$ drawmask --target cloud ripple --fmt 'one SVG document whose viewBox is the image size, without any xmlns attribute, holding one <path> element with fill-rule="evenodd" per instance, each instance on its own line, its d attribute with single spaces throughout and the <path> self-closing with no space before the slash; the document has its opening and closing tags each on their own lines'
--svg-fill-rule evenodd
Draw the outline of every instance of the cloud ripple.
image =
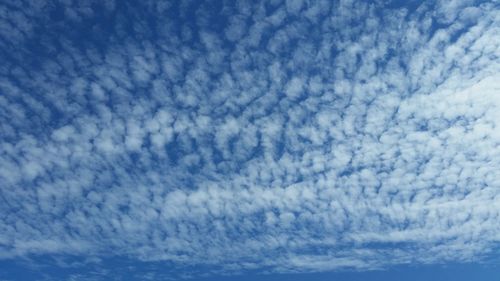
<svg viewBox="0 0 500 281">
<path fill-rule="evenodd" d="M 90 2 L 85 6 L 54 1 L 34 6 L 31 1 L 0 5 L 0 127 L 0 259 L 26 258 L 37 255 L 94 257 L 125 257 L 144 262 L 166 262 L 185 274 L 182 267 L 203 266 L 209 272 L 238 273 L 248 269 L 268 272 L 321 271 L 349 268 L 360 270 L 409 263 L 485 260 L 500 243 L 500 136 L 499 15 L 495 2 L 449 1 L 442 5 L 431 1 L 403 6 L 381 1 L 370 4 L 353 1 L 291 1 L 216 3 L 210 2 Z"/>
</svg>

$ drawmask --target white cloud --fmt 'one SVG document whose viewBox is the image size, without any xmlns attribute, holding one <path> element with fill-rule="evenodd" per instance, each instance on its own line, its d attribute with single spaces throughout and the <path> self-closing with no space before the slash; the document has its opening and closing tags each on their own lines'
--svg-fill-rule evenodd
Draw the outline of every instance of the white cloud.
<svg viewBox="0 0 500 281">
<path fill-rule="evenodd" d="M 17 44 L 20 48 L 0 55 L 6 62 L 0 71 L 0 196 L 0 250 L 2 259 L 28 257 L 32 254 L 67 254 L 96 257 L 108 252 L 138 260 L 171 262 L 177 267 L 208 264 L 210 272 L 234 273 L 250 269 L 265 269 L 275 272 L 336 270 L 341 268 L 370 269 L 405 263 L 434 263 L 479 260 L 499 243 L 499 135 L 498 131 L 500 79 L 497 16 L 492 3 L 477 5 L 462 1 L 440 4 L 434 11 L 424 4 L 413 11 L 346 1 L 330 10 L 327 3 L 295 1 L 249 5 L 245 2 L 220 8 L 225 26 L 204 26 L 199 32 L 191 26 L 181 26 L 187 13 L 167 4 L 164 8 L 180 17 L 166 28 L 163 15 L 149 10 L 160 35 L 151 37 L 148 25 L 138 15 L 133 35 L 120 37 L 127 19 L 117 18 L 117 26 L 109 26 L 113 38 L 101 49 L 90 37 L 87 46 L 56 27 L 40 35 L 45 47 L 67 46 L 57 50 L 60 56 L 34 55 L 28 41 L 31 25 L 41 20 L 33 9 L 22 14 L 24 26 L 11 19 L 8 7 L 1 6 L 0 34 L 2 46 Z M 71 11 L 75 21 L 94 16 L 85 6 Z M 193 24 L 209 23 L 214 11 L 197 12 Z M 190 40 L 181 33 L 188 28 L 192 32 Z M 27 67 L 30 60 L 37 61 L 38 68 Z M 437 31 L 431 22 L 440 22 Z"/>
</svg>

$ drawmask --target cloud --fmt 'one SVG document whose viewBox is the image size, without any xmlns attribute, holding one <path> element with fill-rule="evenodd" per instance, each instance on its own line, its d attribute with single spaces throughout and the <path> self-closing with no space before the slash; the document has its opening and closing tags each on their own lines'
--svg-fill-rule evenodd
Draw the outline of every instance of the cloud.
<svg viewBox="0 0 500 281">
<path fill-rule="evenodd" d="M 169 277 L 216 273 L 230 274 L 250 270 L 265 272 L 305 272 L 351 268 L 363 270 L 409 263 L 432 263 L 486 260 L 499 241 L 499 135 L 497 131 L 499 79 L 498 17 L 493 4 L 458 1 L 435 5 L 429 1 L 414 7 L 397 7 L 382 3 L 282 1 L 267 3 L 206 4 L 185 2 L 176 5 L 126 2 L 119 4 L 94 4 L 83 7 L 66 4 L 15 7 L 0 5 L 0 59 L 6 63 L 0 68 L 0 259 L 9 260 L 42 255 L 96 258 L 121 257 L 159 267 L 167 263 L 178 270 Z M 203 266 L 204 270 L 192 271 L 193 266 Z"/>
</svg>

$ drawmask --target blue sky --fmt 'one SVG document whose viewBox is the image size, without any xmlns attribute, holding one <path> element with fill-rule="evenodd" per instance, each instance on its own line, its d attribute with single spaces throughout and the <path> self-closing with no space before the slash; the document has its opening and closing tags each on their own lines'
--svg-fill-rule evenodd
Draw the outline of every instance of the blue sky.
<svg viewBox="0 0 500 281">
<path fill-rule="evenodd" d="M 500 48 L 500 17 L 498 1 L 193 1 L 23 1 L 0 2 L 0 250 L 0 280 L 402 280 L 492 280 L 498 273 L 500 234 Z"/>
</svg>

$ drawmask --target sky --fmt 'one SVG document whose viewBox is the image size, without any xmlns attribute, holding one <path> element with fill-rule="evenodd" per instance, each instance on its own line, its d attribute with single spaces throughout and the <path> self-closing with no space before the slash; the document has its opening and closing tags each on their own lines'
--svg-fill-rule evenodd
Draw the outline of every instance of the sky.
<svg viewBox="0 0 500 281">
<path fill-rule="evenodd" d="M 177 1 L 9 0 L 0 3 L 0 280 L 462 280 L 499 280 L 500 267 L 500 2 L 464 0 L 435 1 L 277 0 L 262 1 L 182 0 Z"/>
</svg>

